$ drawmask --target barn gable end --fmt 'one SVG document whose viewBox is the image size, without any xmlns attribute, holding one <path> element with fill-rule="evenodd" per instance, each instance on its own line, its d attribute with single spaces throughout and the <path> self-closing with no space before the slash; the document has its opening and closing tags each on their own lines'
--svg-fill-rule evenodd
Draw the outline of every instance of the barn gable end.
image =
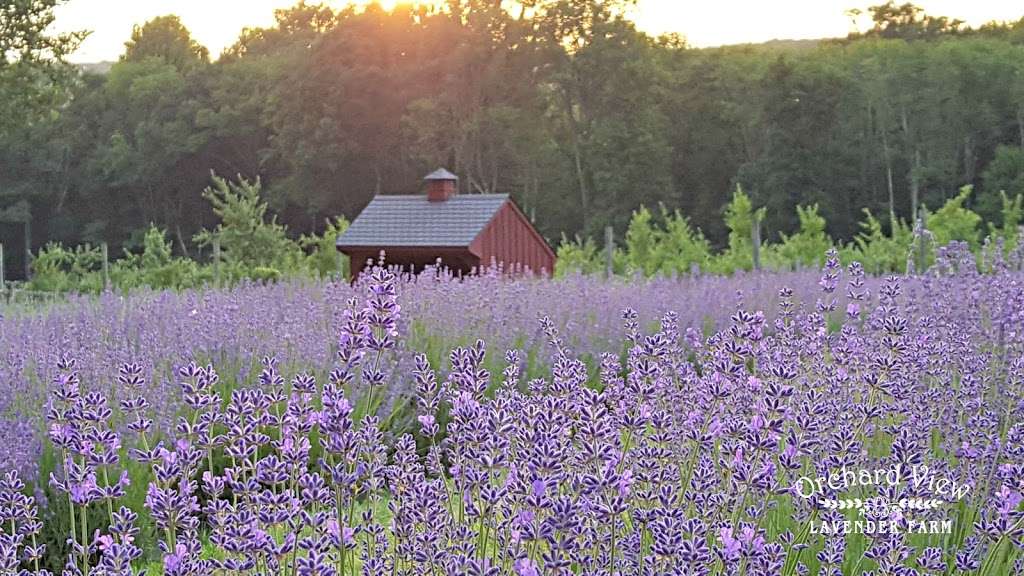
<svg viewBox="0 0 1024 576">
<path fill-rule="evenodd" d="M 493 263 L 502 265 L 506 270 L 516 267 L 538 273 L 552 274 L 554 269 L 555 255 L 544 239 L 529 222 L 527 218 L 511 199 L 508 199 L 470 245 L 470 250 L 479 256 L 481 265 L 489 266 Z"/>
</svg>

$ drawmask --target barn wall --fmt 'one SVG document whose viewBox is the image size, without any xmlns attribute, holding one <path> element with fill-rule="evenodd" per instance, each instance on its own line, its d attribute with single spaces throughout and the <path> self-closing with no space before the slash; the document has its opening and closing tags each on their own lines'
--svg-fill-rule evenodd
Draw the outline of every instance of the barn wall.
<svg viewBox="0 0 1024 576">
<path fill-rule="evenodd" d="M 480 259 L 466 248 L 436 247 L 382 247 L 368 248 L 346 248 L 341 251 L 350 256 L 350 279 L 355 280 L 365 268 L 368 260 L 377 261 L 382 250 L 385 254 L 385 263 L 387 267 L 398 266 L 405 272 L 420 272 L 427 266 L 434 266 L 439 259 L 442 265 L 455 274 L 467 274 L 480 265 Z"/>
<path fill-rule="evenodd" d="M 491 221 L 474 241 L 470 248 L 473 252 L 480 255 L 480 263 L 486 266 L 494 262 L 502 264 L 507 271 L 516 266 L 529 269 L 536 273 L 543 271 L 549 275 L 554 271 L 555 256 L 544 240 L 529 223 L 524 216 L 512 202 L 506 202 Z"/>
<path fill-rule="evenodd" d="M 347 253 L 350 259 L 349 268 L 350 279 L 354 279 L 358 277 L 366 265 L 369 259 L 376 260 L 379 254 L 379 250 L 375 251 L 371 250 L 356 250 Z"/>
</svg>

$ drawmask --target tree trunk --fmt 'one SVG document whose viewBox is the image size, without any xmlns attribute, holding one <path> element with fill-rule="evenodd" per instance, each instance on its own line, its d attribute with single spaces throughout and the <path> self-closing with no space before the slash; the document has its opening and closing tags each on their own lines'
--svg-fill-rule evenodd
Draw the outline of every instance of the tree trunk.
<svg viewBox="0 0 1024 576">
<path fill-rule="evenodd" d="M 895 229 L 896 218 L 894 208 L 894 191 L 893 174 L 891 156 L 887 134 L 883 127 L 882 134 L 883 150 L 886 167 L 886 171 L 888 195 L 888 201 L 890 221 L 894 231 Z"/>
<path fill-rule="evenodd" d="M 539 179 L 536 175 L 533 178 L 532 186 L 531 197 L 535 199 L 534 203 L 531 206 L 530 217 L 530 221 L 532 224 L 536 224 L 536 199 L 540 197 L 539 190 L 540 192 Z"/>
<path fill-rule="evenodd" d="M 589 195 L 583 163 L 579 131 L 579 126 L 574 113 L 571 99 L 567 91 L 564 88 L 561 92 L 566 116 L 570 127 L 570 136 L 573 154 L 574 163 L 580 194 L 580 205 L 583 227 L 585 228 L 588 222 L 589 212 Z"/>
<path fill-rule="evenodd" d="M 965 183 L 970 184 L 974 183 L 975 171 L 975 162 L 973 145 L 971 137 L 969 135 L 964 137 L 964 167 Z"/>
<path fill-rule="evenodd" d="M 912 222 L 916 219 L 918 214 L 919 196 L 919 183 L 921 163 L 920 150 L 915 148 L 914 154 L 915 158 L 915 163 L 911 175 L 911 206 Z"/>
<path fill-rule="evenodd" d="M 180 224 L 175 224 L 175 236 L 179 243 L 179 246 L 182 252 L 182 255 L 187 258 L 190 257 L 180 226 Z"/>
<path fill-rule="evenodd" d="M 31 222 L 31 213 L 29 212 L 26 216 L 24 223 L 25 262 L 24 260 L 25 278 L 26 281 L 30 280 L 32 275 L 32 245 Z"/>
<path fill-rule="evenodd" d="M 62 210 L 69 191 L 70 171 L 69 167 L 70 163 L 70 147 L 65 145 L 62 151 L 60 170 L 60 188 L 58 194 L 58 201 L 54 213 L 60 213 Z"/>
<path fill-rule="evenodd" d="M 498 154 L 492 152 L 491 157 L 491 172 L 492 170 L 490 185 L 490 189 L 491 193 L 496 193 L 498 190 L 499 166 L 498 165 Z"/>
<path fill-rule="evenodd" d="M 919 190 L 920 154 L 917 144 L 913 142 L 914 164 L 910 174 L 911 202 L 911 222 L 916 221 L 917 215 L 918 194 Z M 912 141 L 906 109 L 904 107 L 901 111 L 901 123 L 904 134 L 905 141 L 910 145 Z"/>
<path fill-rule="evenodd" d="M 863 129 L 861 151 L 860 181 L 862 190 L 866 190 L 870 188 L 872 201 L 876 201 L 876 194 L 877 190 L 870 178 L 870 164 L 871 156 L 870 152 L 873 147 L 868 145 L 871 141 L 872 128 L 873 124 L 872 115 L 872 106 L 870 100 L 867 100 L 865 109 L 866 115 L 866 121 Z"/>
<path fill-rule="evenodd" d="M 472 155 L 477 176 L 475 180 L 476 187 L 480 193 L 487 193 L 486 187 L 487 177 L 484 167 L 484 158 L 483 145 L 478 128 L 474 128 L 474 134 L 471 138 L 473 151 Z M 473 123 L 478 126 L 479 122 Z"/>
<path fill-rule="evenodd" d="M 480 183 L 471 173 L 467 173 L 467 181 L 469 185 L 469 188 L 468 192 L 473 193 L 485 194 L 488 193 L 484 186 L 480 184 Z"/>
<path fill-rule="evenodd" d="M 1018 107 L 1017 115 L 1017 119 L 1019 135 L 1019 143 L 1020 147 L 1024 148 L 1024 106 Z"/>
</svg>

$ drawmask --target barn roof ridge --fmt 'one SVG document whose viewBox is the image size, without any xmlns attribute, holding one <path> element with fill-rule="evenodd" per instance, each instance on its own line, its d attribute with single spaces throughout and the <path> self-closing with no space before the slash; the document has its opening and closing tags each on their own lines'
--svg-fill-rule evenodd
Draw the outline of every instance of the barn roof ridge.
<svg viewBox="0 0 1024 576">
<path fill-rule="evenodd" d="M 425 195 L 387 195 L 381 194 L 374 197 L 345 232 L 338 237 L 335 245 L 340 248 L 390 246 L 395 247 L 468 247 L 490 222 L 510 198 L 508 194 L 465 194 L 453 196 L 443 202 L 430 202 Z"/>
<path fill-rule="evenodd" d="M 505 198 L 510 198 L 509 193 L 464 193 L 451 196 L 446 201 L 458 200 L 477 198 L 494 198 L 498 197 Z M 422 194 L 379 194 L 374 196 L 371 201 L 379 199 L 405 199 L 409 198 L 426 199 L 426 196 Z"/>
<path fill-rule="evenodd" d="M 457 176 L 446 169 L 442 167 L 437 169 L 426 176 L 424 180 L 428 181 L 437 180 L 458 180 L 458 176 Z"/>
</svg>

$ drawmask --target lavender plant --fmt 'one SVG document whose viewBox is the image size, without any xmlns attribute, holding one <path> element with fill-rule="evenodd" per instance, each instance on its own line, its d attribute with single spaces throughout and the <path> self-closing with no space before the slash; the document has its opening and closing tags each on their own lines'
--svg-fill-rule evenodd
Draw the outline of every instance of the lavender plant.
<svg viewBox="0 0 1024 576">
<path fill-rule="evenodd" d="M 149 440 L 173 430 L 186 400 L 178 383 L 180 369 L 190 363 L 216 365 L 218 377 L 214 390 L 225 400 L 233 388 L 248 385 L 263 369 L 262 358 L 276 357 L 279 371 L 307 371 L 323 382 L 333 368 L 349 299 L 365 297 L 370 284 L 294 282 L 269 285 L 243 285 L 227 290 L 171 292 L 139 291 L 126 296 L 108 293 L 97 297 L 71 297 L 67 303 L 32 312 L 15 308 L 0 311 L 0 470 L 15 469 L 28 481 L 49 474 L 47 460 L 61 457 L 46 454 L 45 430 L 36 415 L 45 410 L 62 355 L 75 359 L 78 376 L 89 391 L 99 392 L 108 398 L 119 433 L 135 417 L 121 403 L 131 395 L 146 402 Z M 393 288 L 402 311 L 394 354 L 380 358 L 387 382 L 375 387 L 373 403 L 390 429 L 410 429 L 416 421 L 405 400 L 414 386 L 415 355 L 424 352 L 437 367 L 447 369 L 447 350 L 483 339 L 496 349 L 521 351 L 524 374 L 539 375 L 550 365 L 552 354 L 537 323 L 537 310 L 543 310 L 579 355 L 592 361 L 608 350 L 618 351 L 622 345 L 617 317 L 607 311 L 634 307 L 644 328 L 653 325 L 665 310 L 678 312 L 681 324 L 706 332 L 727 323 L 741 291 L 748 304 L 771 312 L 777 290 L 785 284 L 795 285 L 798 297 L 813 298 L 813 285 L 806 274 L 749 274 L 731 278 L 711 277 L 601 282 L 594 278 L 575 276 L 553 281 L 525 278 L 509 281 L 497 273 L 461 280 L 439 272 L 420 276 L 398 275 Z M 134 393 L 120 381 L 119 366 L 135 365 L 144 384 Z M 500 354 L 485 359 L 491 372 L 502 371 Z M 350 399 L 359 414 L 366 410 L 366 396 Z"/>
<path fill-rule="evenodd" d="M 1007 265 L 980 275 L 955 248 L 938 251 L 929 276 L 871 280 L 856 263 L 844 271 L 833 251 L 817 280 L 798 275 L 801 286 L 778 288 L 769 311 L 748 293 L 730 299 L 733 310 L 720 328 L 706 333 L 694 319 L 667 308 L 652 325 L 648 309 L 626 307 L 614 318 L 621 336 L 603 351 L 579 345 L 578 325 L 551 315 L 533 319 L 547 369 L 530 372 L 528 350 L 467 339 L 439 360 L 408 345 L 422 301 L 402 300 L 412 284 L 445 280 L 403 279 L 380 267 L 354 287 L 339 308 L 331 369 L 323 376 L 269 354 L 261 358 L 250 384 L 225 387 L 216 363 L 183 362 L 175 372 L 180 405 L 168 426 L 146 391 L 150 386 L 143 363 L 122 362 L 117 371 L 117 418 L 104 394 L 87 386 L 79 360 L 57 355 L 47 414 L 50 439 L 62 463 L 49 482 L 69 500 L 72 530 L 65 574 L 137 574 L 144 553 L 157 554 L 163 574 L 331 575 L 442 574 L 541 576 L 550 574 L 825 575 L 1000 575 L 1020 572 L 1024 539 L 1024 354 L 1022 278 Z M 40 573 L 36 503 L 14 472 L 0 484 L 1 556 L 5 573 Z M 377 409 L 390 383 L 405 376 L 411 385 L 399 393 L 413 406 L 415 425 L 409 429 L 389 427 Z M 129 465 L 149 470 L 144 508 L 122 507 Z M 158 527 L 158 551 L 138 549 L 136 539 L 143 514 Z M 84 524 L 98 510 L 107 516 L 97 528 Z M 507 290 L 539 289 L 520 283 Z"/>
</svg>

